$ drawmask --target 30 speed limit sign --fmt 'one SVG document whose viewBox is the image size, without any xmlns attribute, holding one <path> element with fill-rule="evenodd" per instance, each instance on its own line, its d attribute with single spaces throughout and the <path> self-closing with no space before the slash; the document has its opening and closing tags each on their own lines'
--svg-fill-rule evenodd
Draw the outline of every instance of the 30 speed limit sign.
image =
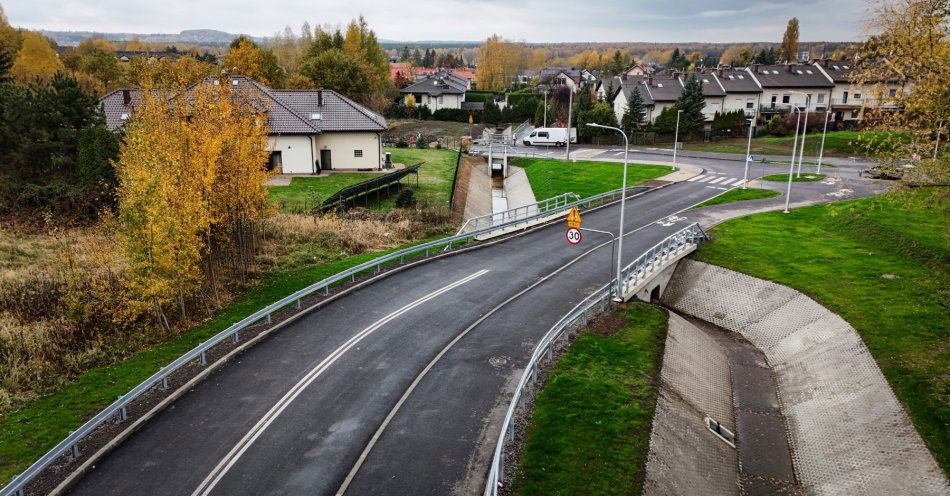
<svg viewBox="0 0 950 496">
<path fill-rule="evenodd" d="M 566 232 L 566 238 L 569 243 L 573 245 L 579 244 L 582 239 L 582 235 L 579 229 L 575 228 L 569 228 Z"/>
</svg>

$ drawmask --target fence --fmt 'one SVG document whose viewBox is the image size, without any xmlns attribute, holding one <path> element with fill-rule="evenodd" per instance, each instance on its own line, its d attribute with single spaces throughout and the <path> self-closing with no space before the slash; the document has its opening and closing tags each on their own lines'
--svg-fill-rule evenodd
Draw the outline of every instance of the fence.
<svg viewBox="0 0 950 496">
<path fill-rule="evenodd" d="M 518 207 L 501 212 L 486 215 L 478 217 L 469 218 L 460 228 L 457 235 L 478 230 L 505 223 L 517 221 L 553 210 L 556 210 L 573 201 L 580 200 L 580 196 L 574 193 L 569 192 L 531 204 Z"/>
<path fill-rule="evenodd" d="M 330 289 L 346 282 L 353 282 L 359 274 L 378 273 L 385 267 L 403 263 L 407 260 L 437 251 L 471 243 L 479 236 L 532 223 L 558 211 L 565 212 L 572 207 L 582 208 L 618 199 L 622 191 L 618 189 L 555 207 L 525 218 L 517 219 L 458 235 L 416 245 L 387 254 L 340 272 L 313 284 L 275 302 L 233 324 L 164 367 L 122 396 L 74 431 L 0 490 L 0 496 L 22 496 L 23 488 L 59 457 L 68 454 L 77 459 L 81 456 L 78 443 L 104 423 L 113 419 L 123 422 L 128 421 L 127 407 L 141 395 L 156 388 L 164 390 L 169 388 L 169 375 L 192 363 L 202 366 L 207 365 L 207 354 L 214 346 L 229 340 L 239 343 L 241 330 L 262 323 L 271 324 L 273 314 L 293 306 L 300 310 L 304 299 L 321 293 L 325 296 L 329 295 Z M 631 192 L 643 187 L 627 188 L 627 195 Z"/>
<path fill-rule="evenodd" d="M 454 208 L 455 190 L 456 190 L 459 174 L 460 165 L 462 154 L 462 149 L 459 145 L 458 151 L 454 174 L 450 191 L 449 205 L 450 209 Z"/>
<path fill-rule="evenodd" d="M 534 350 L 518 382 L 500 429 L 484 492 L 484 496 L 496 496 L 504 473 L 504 444 L 514 440 L 514 417 L 518 408 L 525 409 L 525 389 L 530 381 L 532 385 L 537 384 L 538 368 L 542 358 L 546 357 L 549 362 L 553 359 L 553 352 L 556 341 L 563 336 L 574 326 L 580 327 L 586 325 L 591 316 L 605 312 L 616 293 L 616 279 L 613 279 L 580 302 L 563 317 L 543 336 Z M 621 277 L 624 287 L 645 277 L 648 271 L 654 271 L 673 255 L 690 243 L 697 243 L 709 238 L 698 224 L 694 223 L 666 238 L 652 247 L 622 270 Z"/>
</svg>

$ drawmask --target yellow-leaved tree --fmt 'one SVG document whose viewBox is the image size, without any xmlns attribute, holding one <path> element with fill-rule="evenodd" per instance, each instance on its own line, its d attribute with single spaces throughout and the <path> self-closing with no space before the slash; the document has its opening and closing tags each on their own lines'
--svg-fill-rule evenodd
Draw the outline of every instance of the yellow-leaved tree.
<svg viewBox="0 0 950 496">
<path fill-rule="evenodd" d="M 200 292 L 213 298 L 219 283 L 215 275 L 217 266 L 224 263 L 246 268 L 255 248 L 254 226 L 267 214 L 266 188 L 263 184 L 270 174 L 265 168 L 269 154 L 266 116 L 254 93 L 236 90 L 227 82 L 216 85 L 204 81 L 184 91 L 144 89 L 142 98 L 129 121 L 116 168 L 120 183 L 117 235 L 129 261 L 129 294 L 128 318 L 135 319 L 144 314 L 152 314 L 161 327 L 169 328 L 166 308 L 177 305 L 183 321 L 187 319 L 187 303 Z"/>
<path fill-rule="evenodd" d="M 33 32 L 24 32 L 21 46 L 16 56 L 11 72 L 17 83 L 26 84 L 39 80 L 48 82 L 56 72 L 64 70 L 64 66 L 47 39 L 41 34 Z"/>
<path fill-rule="evenodd" d="M 506 40 L 495 34 L 488 38 L 479 48 L 476 64 L 478 68 L 476 72 L 476 82 L 478 90 L 498 90 L 509 86 L 517 75 L 527 67 L 530 55 L 527 49 L 522 45 Z"/>
</svg>

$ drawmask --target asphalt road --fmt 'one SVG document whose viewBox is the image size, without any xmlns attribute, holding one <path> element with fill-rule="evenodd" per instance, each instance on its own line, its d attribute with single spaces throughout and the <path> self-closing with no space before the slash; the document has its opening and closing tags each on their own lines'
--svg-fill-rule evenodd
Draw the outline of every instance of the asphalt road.
<svg viewBox="0 0 950 496">
<path fill-rule="evenodd" d="M 590 232 L 579 246 L 569 246 L 564 239 L 564 226 L 559 223 L 487 247 L 439 259 L 392 275 L 354 292 L 293 323 L 240 355 L 164 410 L 110 454 L 72 488 L 70 494 L 160 495 L 335 495 L 347 481 L 347 494 L 472 494 L 481 490 L 494 442 L 513 384 L 539 338 L 572 306 L 608 280 L 610 247 Z M 667 235 L 690 222 L 688 214 L 670 215 L 722 192 L 719 188 L 695 181 L 676 184 L 628 200 L 624 259 L 630 260 Z M 619 214 L 618 204 L 584 214 L 584 227 L 616 231 Z M 735 177 L 735 163 L 706 162 L 707 173 Z M 374 434 L 379 434 L 372 449 L 366 449 Z"/>
</svg>

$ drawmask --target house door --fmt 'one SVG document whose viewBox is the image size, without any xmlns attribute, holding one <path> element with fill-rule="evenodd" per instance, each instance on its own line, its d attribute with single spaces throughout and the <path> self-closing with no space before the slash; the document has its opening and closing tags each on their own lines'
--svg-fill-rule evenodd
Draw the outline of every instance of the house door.
<svg viewBox="0 0 950 496">
<path fill-rule="evenodd" d="M 321 170 L 332 170 L 331 155 L 331 150 L 320 150 L 320 154 Z"/>
<path fill-rule="evenodd" d="M 777 100 L 777 95 L 772 95 L 771 98 L 771 108 L 775 108 Z"/>
<path fill-rule="evenodd" d="M 275 170 L 282 171 L 282 156 L 281 151 L 273 151 L 270 156 L 269 161 L 267 168 L 268 171 Z"/>
</svg>

